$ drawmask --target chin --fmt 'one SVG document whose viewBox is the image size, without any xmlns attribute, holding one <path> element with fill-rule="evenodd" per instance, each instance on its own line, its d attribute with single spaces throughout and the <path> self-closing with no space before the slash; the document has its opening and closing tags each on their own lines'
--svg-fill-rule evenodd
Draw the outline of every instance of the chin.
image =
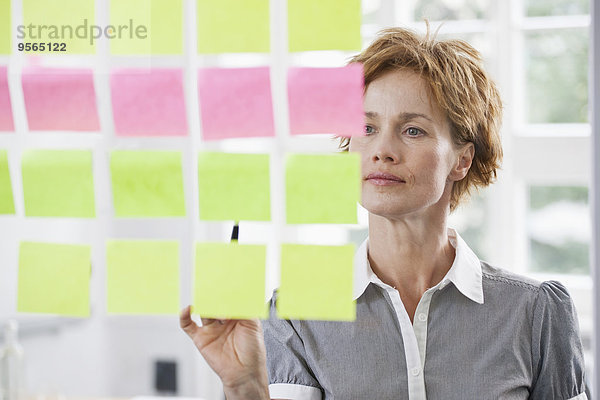
<svg viewBox="0 0 600 400">
<path fill-rule="evenodd" d="M 365 202 L 361 205 L 371 214 L 390 219 L 397 218 L 411 213 L 419 208 L 402 202 L 395 201 L 393 202 Z"/>
</svg>

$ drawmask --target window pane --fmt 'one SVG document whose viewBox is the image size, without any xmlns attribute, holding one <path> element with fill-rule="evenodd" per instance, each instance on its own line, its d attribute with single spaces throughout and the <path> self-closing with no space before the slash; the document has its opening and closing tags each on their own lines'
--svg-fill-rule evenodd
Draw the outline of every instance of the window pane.
<svg viewBox="0 0 600 400">
<path fill-rule="evenodd" d="M 588 191 L 586 187 L 580 186 L 530 186 L 529 191 L 529 207 L 527 220 L 530 249 L 529 265 L 532 271 L 545 272 L 553 272 L 571 274 L 589 274 L 589 267 L 590 217 L 588 205 Z"/>
<path fill-rule="evenodd" d="M 527 16 L 545 16 L 568 15 L 574 15 L 589 14 L 589 0 L 526 0 L 525 3 Z"/>
<path fill-rule="evenodd" d="M 415 5 L 415 10 L 414 17 L 415 21 L 420 21 L 426 18 L 432 21 L 449 20 L 476 19 L 483 19 L 485 15 L 486 0 L 418 0 Z"/>
<path fill-rule="evenodd" d="M 482 190 L 480 193 L 474 192 L 470 200 L 465 199 L 457 209 L 450 215 L 448 226 L 455 228 L 459 234 L 481 260 L 489 260 L 486 244 L 486 234 L 489 223 L 487 216 L 486 209 L 485 190 Z"/>
<path fill-rule="evenodd" d="M 527 93 L 527 121 L 531 123 L 580 123 L 587 122 L 587 112 L 588 90 L 587 83 L 588 65 L 588 29 L 566 29 L 552 32 L 528 32 L 525 36 L 525 54 Z"/>
<path fill-rule="evenodd" d="M 492 69 L 492 65 L 487 65 L 488 61 L 492 60 L 493 54 L 491 47 L 491 43 L 487 36 L 487 32 L 475 33 L 457 33 L 447 34 L 443 33 L 443 26 L 438 35 L 437 38 L 441 40 L 453 40 L 451 39 L 461 40 L 466 42 L 480 52 L 484 60 L 485 67 L 488 72 Z"/>
</svg>

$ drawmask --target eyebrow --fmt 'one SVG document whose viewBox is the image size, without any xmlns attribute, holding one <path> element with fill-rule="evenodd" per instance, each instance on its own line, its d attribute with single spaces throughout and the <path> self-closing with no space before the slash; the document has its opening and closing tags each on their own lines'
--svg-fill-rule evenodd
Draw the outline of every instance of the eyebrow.
<svg viewBox="0 0 600 400">
<path fill-rule="evenodd" d="M 433 122 L 432 118 L 424 114 L 419 113 L 407 112 L 402 112 L 397 115 L 398 119 L 405 120 L 410 120 L 418 118 L 422 118 L 427 120 L 431 122 Z M 367 112 L 366 111 L 365 116 L 369 118 L 376 118 L 378 117 L 378 113 L 374 112 Z"/>
</svg>

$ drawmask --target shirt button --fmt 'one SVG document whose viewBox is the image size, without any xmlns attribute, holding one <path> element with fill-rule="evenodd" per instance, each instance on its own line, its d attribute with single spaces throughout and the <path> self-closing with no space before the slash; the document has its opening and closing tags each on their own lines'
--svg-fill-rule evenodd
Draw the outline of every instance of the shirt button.
<svg viewBox="0 0 600 400">
<path fill-rule="evenodd" d="M 423 313 L 420 313 L 418 316 L 418 320 L 422 322 L 425 322 L 427 319 L 427 315 Z"/>
<path fill-rule="evenodd" d="M 420 368 L 413 368 L 412 371 L 411 370 L 413 376 L 418 376 L 420 373 Z"/>
</svg>

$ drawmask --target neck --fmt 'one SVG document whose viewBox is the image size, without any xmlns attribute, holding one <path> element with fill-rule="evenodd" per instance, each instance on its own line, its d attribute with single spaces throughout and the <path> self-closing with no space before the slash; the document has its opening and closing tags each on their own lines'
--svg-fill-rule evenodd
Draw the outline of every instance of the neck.
<svg viewBox="0 0 600 400">
<path fill-rule="evenodd" d="M 452 265 L 455 254 L 454 249 L 449 241 L 447 231 L 447 210 L 427 217 L 392 219 L 369 213 L 369 245 L 368 258 L 374 273 L 385 283 L 397 289 L 403 295 L 419 298 L 429 288 L 434 286 L 441 281 Z"/>
</svg>

